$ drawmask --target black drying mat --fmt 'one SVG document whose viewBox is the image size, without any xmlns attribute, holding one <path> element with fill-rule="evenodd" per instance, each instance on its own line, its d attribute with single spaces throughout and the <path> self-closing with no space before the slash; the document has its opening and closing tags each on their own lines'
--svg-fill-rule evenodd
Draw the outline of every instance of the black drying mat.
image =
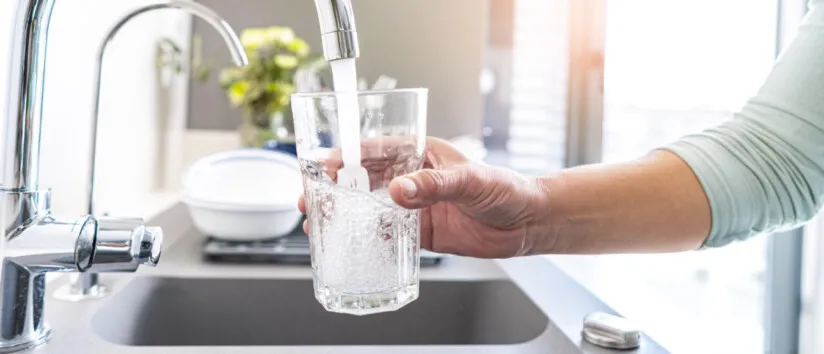
<svg viewBox="0 0 824 354">
<path fill-rule="evenodd" d="M 302 230 L 302 222 L 299 226 L 288 235 L 283 237 L 266 240 L 243 242 L 221 240 L 209 237 L 204 244 L 203 252 L 206 259 L 213 262 L 226 263 L 262 263 L 304 265 L 310 265 L 309 239 Z M 440 264 L 445 255 L 443 255 L 421 250 L 421 266 L 432 266 Z"/>
</svg>

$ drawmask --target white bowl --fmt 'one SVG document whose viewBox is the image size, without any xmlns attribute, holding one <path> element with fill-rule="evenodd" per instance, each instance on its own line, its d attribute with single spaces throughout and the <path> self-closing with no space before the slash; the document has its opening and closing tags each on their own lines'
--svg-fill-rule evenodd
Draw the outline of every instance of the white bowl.
<svg viewBox="0 0 824 354">
<path fill-rule="evenodd" d="M 184 199 L 184 203 L 187 205 L 195 227 L 203 234 L 220 239 L 236 241 L 250 241 L 280 237 L 287 235 L 297 227 L 302 218 L 302 214 L 294 207 L 290 209 L 272 210 L 239 209 L 237 206 L 211 203 L 189 199 Z"/>
<path fill-rule="evenodd" d="M 297 159 L 293 156 L 277 152 L 253 149 L 245 149 L 218 153 L 204 158 L 193 164 L 183 176 L 183 203 L 187 206 L 196 228 L 206 235 L 225 240 L 248 241 L 273 238 L 284 236 L 296 228 L 303 217 L 296 207 L 297 199 L 303 190 L 301 176 Z"/>
</svg>

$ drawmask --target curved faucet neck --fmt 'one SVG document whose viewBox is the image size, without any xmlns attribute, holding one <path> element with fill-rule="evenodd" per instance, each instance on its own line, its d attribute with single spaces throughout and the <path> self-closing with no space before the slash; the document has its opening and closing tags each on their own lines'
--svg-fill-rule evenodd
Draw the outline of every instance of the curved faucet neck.
<svg viewBox="0 0 824 354">
<path fill-rule="evenodd" d="M 9 80 L 7 110 L 4 121 L 4 134 L 2 141 L 2 177 L 0 184 L 4 190 L 25 191 L 34 191 L 38 190 L 40 145 L 47 43 L 49 24 L 55 0 L 18 0 L 12 32 L 11 65 L 9 73 Z"/>
</svg>

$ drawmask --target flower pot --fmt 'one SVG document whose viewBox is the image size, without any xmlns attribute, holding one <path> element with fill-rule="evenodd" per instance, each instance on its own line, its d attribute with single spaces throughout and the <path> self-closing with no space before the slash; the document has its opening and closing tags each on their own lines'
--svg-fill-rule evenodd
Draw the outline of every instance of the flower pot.
<svg viewBox="0 0 824 354">
<path fill-rule="evenodd" d="M 294 145 L 294 128 L 291 122 L 291 113 L 287 114 L 283 112 L 276 112 L 270 115 L 261 115 L 246 117 L 240 128 L 241 139 L 245 147 L 271 149 L 274 142 L 279 142 L 279 145 L 286 145 L 287 152 L 295 148 L 288 148 L 289 144 Z"/>
</svg>

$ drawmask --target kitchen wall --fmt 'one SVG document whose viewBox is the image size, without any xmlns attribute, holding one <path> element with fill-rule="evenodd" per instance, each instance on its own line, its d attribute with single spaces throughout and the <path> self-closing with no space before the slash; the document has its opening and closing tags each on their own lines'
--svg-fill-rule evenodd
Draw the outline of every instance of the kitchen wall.
<svg viewBox="0 0 824 354">
<path fill-rule="evenodd" d="M 482 98 L 479 83 L 487 40 L 489 0 L 418 0 L 414 1 L 394 0 L 352 0 L 362 51 L 358 64 L 359 74 L 373 83 L 381 73 L 396 77 L 401 87 L 426 87 L 430 89 L 428 130 L 430 135 L 449 138 L 466 134 L 479 136 L 482 128 Z M 291 27 L 317 51 L 321 49 L 316 10 L 313 1 L 275 0 L 264 1 L 254 0 L 198 0 L 219 12 L 239 31 L 246 27 L 279 25 Z M 224 93 L 218 87 L 215 77 L 206 84 L 193 83 L 191 90 L 189 129 L 235 130 L 240 121 L 239 112 L 229 106 Z M 222 42 L 212 29 L 195 22 L 194 31 L 203 38 L 203 58 L 212 58 L 220 65 L 230 65 L 229 56 Z"/>
<path fill-rule="evenodd" d="M 157 128 L 162 124 L 158 120 L 154 58 L 156 43 L 161 36 L 171 36 L 184 44 L 190 26 L 189 17 L 179 12 L 164 10 L 142 15 L 123 28 L 112 43 L 105 59 L 99 145 L 98 199 L 102 210 L 120 214 L 142 215 L 145 204 L 157 190 L 154 176 L 158 170 L 158 142 L 161 137 L 181 136 L 185 112 L 185 86 L 182 81 L 172 93 L 170 121 L 161 125 L 181 126 L 174 133 L 171 128 L 160 134 Z M 138 5 L 153 2 L 148 0 L 56 0 L 50 30 L 42 137 L 42 156 L 40 185 L 53 188 L 53 209 L 57 214 L 73 216 L 84 212 L 86 204 L 91 126 L 93 75 L 98 45 L 117 16 Z M 3 78 L 7 78 L 10 32 L 17 0 L 7 0 L 0 3 L 1 29 L 4 35 L 0 40 L 0 66 Z M 2 98 L 6 99 L 4 83 Z M 179 146 L 170 150 L 181 150 Z"/>
<path fill-rule="evenodd" d="M 184 135 L 188 106 L 186 77 L 177 78 L 170 93 L 168 116 L 164 122 L 158 115 L 159 97 L 154 63 L 157 41 L 164 36 L 172 37 L 180 44 L 188 44 L 192 26 L 189 16 L 169 9 L 145 14 L 131 21 L 112 42 L 105 58 L 98 158 L 97 191 L 99 210 L 120 214 L 142 215 L 157 195 L 177 188 L 177 177 L 187 158 L 186 145 L 193 142 Z M 363 52 L 359 73 L 373 81 L 381 73 L 396 76 L 404 87 L 424 86 L 431 88 L 430 111 L 430 134 L 447 137 L 462 134 L 479 134 L 481 127 L 481 97 L 478 84 L 486 35 L 487 1 L 469 0 L 372 1 L 354 0 Z M 152 0 L 57 0 L 50 29 L 42 137 L 41 186 L 53 188 L 53 208 L 56 214 L 73 216 L 83 213 L 86 207 L 95 61 L 100 41 L 118 16 L 135 7 Z M 240 0 L 256 6 L 274 6 L 266 10 L 238 12 L 239 2 L 205 1 L 232 22 L 258 26 L 277 24 L 293 27 L 316 48 L 320 48 L 317 19 L 312 1 L 275 0 L 264 3 L 254 0 Z M 18 0 L 0 2 L 0 76 L 7 78 L 11 26 Z M 228 55 L 224 47 L 211 53 L 228 64 Z M 215 34 L 196 20 L 196 27 L 206 38 Z M 193 114 L 189 124 L 197 129 L 199 115 Z M 213 86 L 211 94 L 225 100 L 225 96 Z M 158 151 L 161 139 L 166 139 L 165 150 Z M 158 174 L 165 183 L 165 188 L 158 185 Z M 6 99 L 4 82 L 0 99 Z M 202 105 L 193 99 L 192 106 Z"/>
</svg>

